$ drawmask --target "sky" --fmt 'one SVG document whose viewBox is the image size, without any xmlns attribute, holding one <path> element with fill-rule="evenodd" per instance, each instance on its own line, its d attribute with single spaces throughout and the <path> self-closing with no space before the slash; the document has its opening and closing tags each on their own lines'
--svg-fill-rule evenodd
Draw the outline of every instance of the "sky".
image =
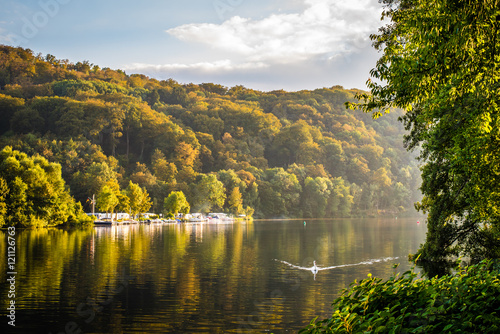
<svg viewBox="0 0 500 334">
<path fill-rule="evenodd" d="M 384 24 L 380 19 L 382 8 L 377 0 L 146 0 L 139 1 L 122 0 L 0 0 L 0 44 L 29 48 L 36 54 L 51 54 L 58 58 L 76 62 L 86 60 L 101 67 L 124 70 L 127 74 L 140 73 L 160 80 L 173 79 L 182 84 L 216 83 L 229 87 L 240 85 L 262 91 L 280 90 L 293 91 L 342 85 L 346 88 L 366 89 L 366 81 L 380 54 L 372 48 L 369 36 Z"/>
</svg>

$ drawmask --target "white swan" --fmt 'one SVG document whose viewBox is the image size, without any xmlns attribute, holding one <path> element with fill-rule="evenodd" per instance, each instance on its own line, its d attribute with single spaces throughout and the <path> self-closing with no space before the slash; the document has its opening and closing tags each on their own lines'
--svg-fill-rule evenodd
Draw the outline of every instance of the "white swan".
<svg viewBox="0 0 500 334">
<path fill-rule="evenodd" d="M 293 268 L 310 271 L 313 273 L 314 277 L 314 279 L 316 278 L 316 274 L 321 270 L 324 269 L 317 266 L 315 261 L 313 261 L 313 266 L 311 267 L 305 267 L 294 265 L 288 262 L 276 259 L 274 260 L 285 264 Z"/>
<path fill-rule="evenodd" d="M 311 270 L 313 273 L 314 274 L 318 273 L 319 269 L 317 266 L 315 261 L 313 261 L 313 268 L 312 266 Z"/>
</svg>

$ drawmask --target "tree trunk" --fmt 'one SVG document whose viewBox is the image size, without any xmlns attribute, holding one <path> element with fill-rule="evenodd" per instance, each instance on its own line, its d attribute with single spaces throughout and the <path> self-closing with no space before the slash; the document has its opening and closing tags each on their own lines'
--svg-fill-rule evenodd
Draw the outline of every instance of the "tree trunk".
<svg viewBox="0 0 500 334">
<path fill-rule="evenodd" d="M 127 161 L 128 163 L 129 153 L 129 132 L 127 129 L 126 134 L 126 155 Z"/>
</svg>

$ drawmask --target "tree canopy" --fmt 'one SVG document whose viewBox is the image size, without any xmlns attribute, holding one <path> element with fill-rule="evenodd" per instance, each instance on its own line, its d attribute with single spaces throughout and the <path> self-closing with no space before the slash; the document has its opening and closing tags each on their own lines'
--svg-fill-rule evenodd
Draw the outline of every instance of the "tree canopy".
<svg viewBox="0 0 500 334">
<path fill-rule="evenodd" d="M 469 255 L 475 258 L 500 256 L 500 196 L 498 191 L 500 159 L 499 105 L 500 101 L 500 21 L 499 2 L 494 0 L 472 1 L 442 0 L 438 1 L 420 0 L 415 1 L 384 0 L 385 8 L 384 14 L 390 21 L 378 34 L 371 36 L 375 47 L 383 53 L 371 75 L 377 80 L 368 82 L 372 94 L 357 94 L 364 102 L 355 105 L 377 116 L 393 107 L 403 108 L 406 112 L 401 117 L 409 133 L 405 139 L 408 149 L 421 148 L 420 159 L 424 164 L 422 168 L 422 191 L 425 196 L 417 208 L 429 214 L 427 239 L 420 251 L 422 260 L 434 260 L 451 255 Z"/>
<path fill-rule="evenodd" d="M 174 217 L 177 217 L 178 213 L 182 213 L 187 214 L 190 210 L 190 206 L 186 199 L 185 194 L 181 191 L 174 191 L 168 195 L 165 199 L 164 204 L 164 208 L 166 212 L 172 213 Z"/>
<path fill-rule="evenodd" d="M 74 224 L 90 222 L 83 212 L 82 206 L 74 201 L 65 187 L 65 183 L 61 175 L 61 168 L 59 164 L 49 162 L 39 155 L 31 157 L 7 146 L 0 153 L 0 225 L 30 227 L 53 226 L 66 223 Z"/>
</svg>

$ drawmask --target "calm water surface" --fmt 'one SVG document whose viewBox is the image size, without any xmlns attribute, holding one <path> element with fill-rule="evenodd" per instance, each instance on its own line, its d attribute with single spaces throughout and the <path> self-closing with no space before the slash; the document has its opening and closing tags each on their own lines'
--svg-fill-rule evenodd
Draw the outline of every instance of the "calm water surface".
<svg viewBox="0 0 500 334">
<path fill-rule="evenodd" d="M 252 223 L 209 224 L 136 225 L 112 227 L 96 227 L 83 230 L 48 229 L 16 231 L 16 328 L 7 325 L 6 309 L 8 304 L 6 231 L 0 231 L 0 288 L 2 308 L 0 330 L 16 333 L 294 333 L 305 327 L 315 316 L 326 317 L 331 313 L 331 303 L 352 281 L 366 278 L 369 273 L 387 279 L 394 273 L 393 263 L 400 263 L 399 272 L 411 268 L 406 255 L 416 251 L 425 238 L 426 226 L 415 219 L 400 219 L 350 219 L 301 221 L 256 221 Z M 322 269 L 315 275 L 308 269 L 314 262 Z"/>
</svg>

